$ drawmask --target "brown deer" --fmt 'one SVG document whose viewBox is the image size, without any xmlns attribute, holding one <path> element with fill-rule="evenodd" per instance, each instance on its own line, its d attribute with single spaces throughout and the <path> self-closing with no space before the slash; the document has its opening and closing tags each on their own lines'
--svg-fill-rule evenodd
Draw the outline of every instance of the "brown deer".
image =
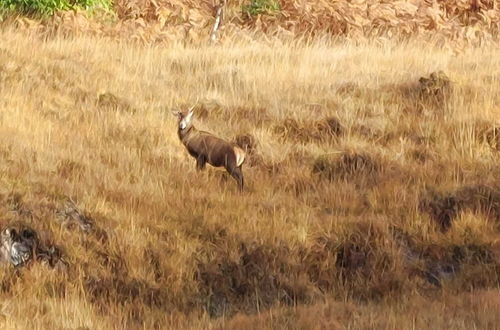
<svg viewBox="0 0 500 330">
<path fill-rule="evenodd" d="M 173 111 L 173 113 L 178 119 L 178 135 L 180 140 L 186 148 L 189 154 L 196 159 L 196 169 L 199 171 L 204 169 L 207 162 L 214 167 L 224 167 L 231 176 L 237 181 L 240 191 L 243 190 L 244 180 L 242 170 L 242 165 L 245 160 L 246 153 L 235 144 L 231 143 L 219 138 L 208 132 L 202 131 L 195 128 L 192 123 L 193 111 L 191 107 L 187 112 Z"/>
</svg>

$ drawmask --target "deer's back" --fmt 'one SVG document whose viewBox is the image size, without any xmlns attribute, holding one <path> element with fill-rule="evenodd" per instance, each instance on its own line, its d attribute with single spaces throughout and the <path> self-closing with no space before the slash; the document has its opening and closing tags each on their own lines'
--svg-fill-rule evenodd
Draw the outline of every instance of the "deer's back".
<svg viewBox="0 0 500 330">
<path fill-rule="evenodd" d="M 233 144 L 226 141 L 207 132 L 200 131 L 188 141 L 187 146 L 189 153 L 195 157 L 201 155 L 205 157 L 208 163 L 216 167 L 230 165 L 236 162 Z"/>
</svg>

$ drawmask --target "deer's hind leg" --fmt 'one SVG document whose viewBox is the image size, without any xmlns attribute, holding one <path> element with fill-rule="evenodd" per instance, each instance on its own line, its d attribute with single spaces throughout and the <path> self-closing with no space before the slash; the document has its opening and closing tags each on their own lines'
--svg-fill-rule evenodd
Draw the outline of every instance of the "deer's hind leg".
<svg viewBox="0 0 500 330">
<path fill-rule="evenodd" d="M 237 182 L 238 184 L 239 190 L 242 191 L 244 186 L 244 179 L 241 167 L 236 167 L 232 169 L 228 168 L 226 168 L 226 169 Z"/>
</svg>

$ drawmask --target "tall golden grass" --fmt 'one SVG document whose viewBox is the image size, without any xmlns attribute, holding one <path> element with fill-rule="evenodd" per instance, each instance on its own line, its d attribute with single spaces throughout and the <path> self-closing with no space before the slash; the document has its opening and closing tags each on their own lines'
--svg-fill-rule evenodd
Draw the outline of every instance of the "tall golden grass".
<svg viewBox="0 0 500 330">
<path fill-rule="evenodd" d="M 20 222 L 37 229 L 43 242 L 59 245 L 70 265 L 67 271 L 52 270 L 38 263 L 19 270 L 1 267 L 0 310 L 2 328 L 232 328 L 436 327 L 462 329 L 494 327 L 498 323 L 500 258 L 499 137 L 500 63 L 497 47 L 467 48 L 462 55 L 415 40 L 400 44 L 390 42 L 276 41 L 258 42 L 237 37 L 214 46 L 179 43 L 144 46 L 93 35 L 51 36 L 5 28 L 0 34 L 0 225 Z M 240 134 L 254 139 L 244 171 L 247 187 L 242 195 L 228 176 L 213 167 L 197 174 L 193 161 L 178 140 L 171 109 L 196 104 L 195 125 L 233 141 Z M 63 226 L 57 216 L 70 197 L 95 225 L 90 234 Z"/>
</svg>

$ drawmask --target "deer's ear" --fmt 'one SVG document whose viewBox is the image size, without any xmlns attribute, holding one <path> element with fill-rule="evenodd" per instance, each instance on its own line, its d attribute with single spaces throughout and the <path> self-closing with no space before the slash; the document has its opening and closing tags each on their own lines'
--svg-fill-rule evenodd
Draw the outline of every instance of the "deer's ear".
<svg viewBox="0 0 500 330">
<path fill-rule="evenodd" d="M 189 110 L 189 111 L 185 118 L 187 119 L 185 120 L 189 122 L 190 120 L 191 122 L 192 117 L 194 113 L 194 109 L 192 108 L 190 109 Z"/>
<path fill-rule="evenodd" d="M 171 112 L 173 116 L 174 115 L 176 117 L 180 117 L 180 113 L 181 115 L 180 111 L 176 110 L 172 110 Z"/>
</svg>

